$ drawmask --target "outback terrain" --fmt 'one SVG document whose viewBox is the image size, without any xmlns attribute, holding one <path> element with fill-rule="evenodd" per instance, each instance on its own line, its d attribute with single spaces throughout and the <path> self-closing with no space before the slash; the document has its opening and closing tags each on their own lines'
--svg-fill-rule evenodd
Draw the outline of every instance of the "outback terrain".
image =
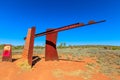
<svg viewBox="0 0 120 80">
<path fill-rule="evenodd" d="M 27 64 L 25 61 L 21 60 L 22 52 L 22 50 L 18 50 L 14 49 L 12 54 L 13 61 L 11 62 L 4 62 L 0 61 L 0 80 L 120 80 L 120 50 L 114 50 L 105 48 L 89 47 L 85 48 L 77 47 L 67 47 L 65 48 L 58 48 L 59 61 L 45 61 L 45 57 L 44 48 L 36 49 L 34 49 L 33 60 L 33 64 L 32 69 L 30 66 L 23 64 L 19 64 L 22 62 Z M 2 49 L 0 52 L 2 53 Z M 1 60 L 1 56 L 0 54 L 0 58 Z"/>
</svg>

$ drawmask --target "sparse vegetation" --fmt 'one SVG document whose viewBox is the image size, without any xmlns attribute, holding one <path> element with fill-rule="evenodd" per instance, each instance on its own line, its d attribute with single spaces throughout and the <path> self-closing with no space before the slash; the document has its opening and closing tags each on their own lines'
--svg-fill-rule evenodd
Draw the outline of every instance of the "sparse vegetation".
<svg viewBox="0 0 120 80">
<path fill-rule="evenodd" d="M 57 45 L 57 50 L 59 54 L 59 59 L 64 59 L 70 61 L 82 61 L 85 57 L 96 58 L 96 62 L 97 64 L 92 63 L 88 63 L 85 67 L 90 70 L 88 71 L 90 72 L 84 72 L 78 71 L 70 73 L 64 73 L 67 75 L 83 75 L 84 78 L 86 77 L 84 75 L 90 75 L 91 77 L 91 72 L 95 71 L 97 69 L 94 67 L 99 66 L 100 68 L 99 72 L 100 72 L 111 77 L 112 80 L 115 80 L 115 78 L 111 76 L 109 76 L 113 73 L 118 74 L 116 75 L 120 75 L 120 46 L 111 46 L 93 45 L 95 46 L 91 45 L 76 45 L 78 46 L 74 45 L 73 46 L 71 45 L 68 46 L 64 43 L 63 43 L 58 46 Z M 35 46 L 34 49 L 34 54 L 42 53 L 46 52 L 43 50 L 46 49 L 42 46 Z M 23 46 L 14 46 L 12 47 L 13 51 L 12 49 L 13 54 L 16 53 L 21 53 L 23 48 Z M 27 64 L 26 60 L 24 63 L 19 63 L 18 66 L 22 68 L 23 70 L 25 70 L 23 69 L 28 70 L 32 68 Z M 54 71 L 53 74 L 57 77 L 63 76 L 62 75 L 64 71 L 62 71 L 56 70 L 58 71 Z M 5 45 L 0 45 L 0 49 L 2 52 L 2 50 L 4 46 Z M 88 79 L 90 78 L 89 76 Z"/>
<path fill-rule="evenodd" d="M 57 46 L 58 49 L 67 48 L 71 48 L 71 49 L 75 48 L 79 48 L 81 51 L 81 49 L 92 48 L 102 49 L 109 50 L 120 50 L 120 46 L 116 46 L 104 45 L 68 45 L 67 47 L 66 43 L 59 43 L 61 44 Z M 24 48 L 24 47 L 25 46 L 21 45 L 16 46 L 12 45 L 12 50 L 20 50 Z M 46 47 L 42 46 L 34 46 L 34 49 L 44 49 Z M 1 44 L 0 46 L 0 50 L 2 50 L 4 46 L 4 44 Z"/>
<path fill-rule="evenodd" d="M 30 70 L 31 69 L 31 65 L 29 65 L 27 60 L 23 60 L 25 61 L 19 61 L 21 62 L 17 63 L 17 66 L 21 68 L 23 71 Z"/>
</svg>

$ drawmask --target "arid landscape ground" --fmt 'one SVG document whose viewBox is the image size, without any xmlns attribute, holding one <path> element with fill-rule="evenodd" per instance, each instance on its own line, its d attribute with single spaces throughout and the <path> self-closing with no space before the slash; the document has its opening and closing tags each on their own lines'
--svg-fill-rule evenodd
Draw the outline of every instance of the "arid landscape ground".
<svg viewBox="0 0 120 80">
<path fill-rule="evenodd" d="M 18 64 L 26 61 L 21 60 L 22 53 L 21 50 L 14 50 L 13 53 L 13 57 L 12 55 L 13 61 L 11 62 L 4 62 L 0 61 L 0 80 L 120 80 L 120 50 L 112 50 L 100 49 L 93 47 L 95 48 L 64 48 L 58 49 L 59 59 L 59 61 L 45 61 L 44 50 L 45 49 L 40 49 L 34 50 L 33 60 L 33 64 L 32 68 L 26 65 Z"/>
</svg>

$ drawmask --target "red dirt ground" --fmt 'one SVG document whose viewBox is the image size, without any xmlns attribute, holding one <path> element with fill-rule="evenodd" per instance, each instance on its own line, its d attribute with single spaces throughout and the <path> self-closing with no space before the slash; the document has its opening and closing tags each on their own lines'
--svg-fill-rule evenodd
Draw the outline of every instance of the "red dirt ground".
<svg viewBox="0 0 120 80">
<path fill-rule="evenodd" d="M 45 61 L 43 57 L 41 60 L 34 65 L 32 69 L 28 70 L 23 70 L 16 65 L 20 60 L 18 60 L 14 62 L 0 62 L 0 80 L 112 80 L 111 78 L 104 74 L 99 72 L 100 69 L 96 62 L 96 60 L 91 58 L 86 58 L 82 60 L 77 62 L 78 61 L 68 61 L 64 60 L 54 61 Z M 120 80 L 120 76 L 116 76 L 116 80 Z"/>
</svg>

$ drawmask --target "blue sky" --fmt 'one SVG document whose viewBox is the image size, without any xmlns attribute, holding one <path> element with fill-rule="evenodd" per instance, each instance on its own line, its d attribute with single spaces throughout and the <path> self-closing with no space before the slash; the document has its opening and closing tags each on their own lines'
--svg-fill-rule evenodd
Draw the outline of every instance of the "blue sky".
<svg viewBox="0 0 120 80">
<path fill-rule="evenodd" d="M 78 22 L 82 22 L 86 23 L 90 20 L 93 20 L 98 21 L 103 19 L 107 20 L 107 22 L 99 24 L 84 27 L 80 28 L 73 29 L 66 31 L 60 32 L 58 35 L 57 44 L 64 42 L 68 44 L 74 44 L 81 45 L 92 44 L 111 45 L 120 45 L 120 35 L 119 37 L 120 31 L 120 21 L 119 23 L 120 17 L 120 0 L 0 0 L 0 44 L 4 44 L 23 45 L 25 41 L 22 39 L 26 36 L 28 28 L 33 27 L 31 26 L 36 26 L 36 33 L 46 31 L 47 28 L 56 28 L 71 24 Z M 41 37 L 35 38 L 35 45 L 44 45 L 45 43 L 45 35 Z"/>
</svg>

